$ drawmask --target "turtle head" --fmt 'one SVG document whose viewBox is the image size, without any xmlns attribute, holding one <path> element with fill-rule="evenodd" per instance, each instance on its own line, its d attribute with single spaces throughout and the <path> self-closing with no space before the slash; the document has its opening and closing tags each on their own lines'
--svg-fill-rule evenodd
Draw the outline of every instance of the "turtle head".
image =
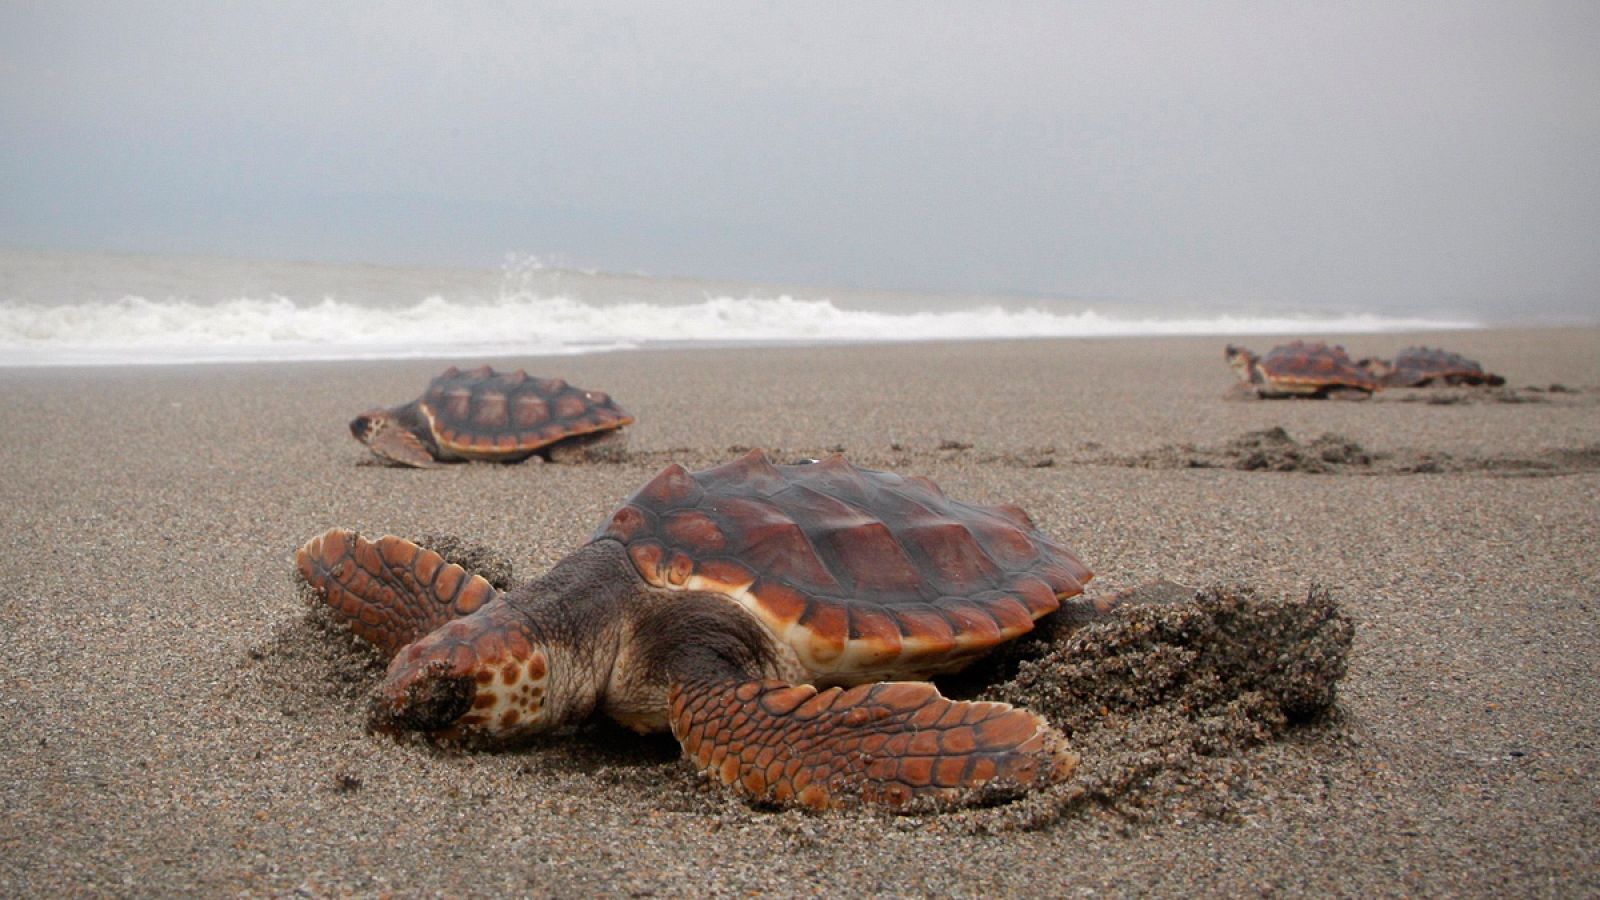
<svg viewBox="0 0 1600 900">
<path fill-rule="evenodd" d="M 1255 370 L 1255 365 L 1260 358 L 1248 349 L 1228 343 L 1225 349 L 1225 358 L 1239 379 L 1246 384 L 1256 383 L 1259 379 Z"/>
<path fill-rule="evenodd" d="M 373 440 L 384 428 L 393 422 L 388 410 L 376 407 L 357 416 L 350 421 L 349 428 L 355 439 L 370 446 Z"/>
<path fill-rule="evenodd" d="M 392 733 L 415 731 L 450 740 L 501 744 L 550 727 L 547 705 L 550 671 L 548 656 L 522 623 L 485 611 L 456 620 L 402 649 L 391 662 L 385 677 L 371 698 L 369 724 L 374 730 Z"/>
<path fill-rule="evenodd" d="M 417 403 L 387 409 L 375 408 L 358 415 L 349 422 L 349 428 L 353 436 L 379 458 L 390 464 L 426 468 L 435 464 L 433 449 L 420 436 L 422 430 L 426 430 L 419 419 Z"/>
</svg>

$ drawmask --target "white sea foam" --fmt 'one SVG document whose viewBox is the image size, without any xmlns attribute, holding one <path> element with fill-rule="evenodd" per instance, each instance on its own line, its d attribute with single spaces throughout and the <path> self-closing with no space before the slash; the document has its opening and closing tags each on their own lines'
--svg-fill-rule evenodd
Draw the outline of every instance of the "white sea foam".
<svg viewBox="0 0 1600 900">
<path fill-rule="evenodd" d="M 1477 327 L 1471 321 L 1390 317 L 1365 314 L 1322 317 L 1218 315 L 1212 316 L 1138 317 L 1107 315 L 1090 309 L 1068 312 L 986 305 L 938 311 L 891 312 L 843 308 L 826 299 L 715 296 L 691 303 L 620 302 L 599 304 L 523 291 L 487 300 L 464 300 L 433 296 L 411 304 L 380 307 L 328 298 L 309 303 L 279 296 L 206 303 L 126 297 L 117 301 L 49 305 L 0 300 L 0 365 L 30 365 L 545 355 L 637 347 L 654 343 L 712 343 L 914 341 L 994 338 L 1164 335 L 1365 333 Z"/>
</svg>

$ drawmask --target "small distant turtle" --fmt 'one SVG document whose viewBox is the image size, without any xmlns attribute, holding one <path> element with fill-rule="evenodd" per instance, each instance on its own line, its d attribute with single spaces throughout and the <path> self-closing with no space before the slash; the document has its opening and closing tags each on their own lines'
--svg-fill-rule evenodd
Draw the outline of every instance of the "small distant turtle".
<svg viewBox="0 0 1600 900">
<path fill-rule="evenodd" d="M 447 460 L 519 461 L 537 453 L 560 462 L 621 444 L 620 429 L 634 421 L 606 393 L 578 388 L 560 379 L 546 379 L 528 375 L 522 368 L 505 374 L 484 366 L 463 372 L 452 366 L 433 380 L 420 398 L 404 405 L 370 410 L 354 418 L 348 425 L 353 435 L 380 458 L 395 464 L 426 468 Z"/>
<path fill-rule="evenodd" d="M 1422 346 L 1407 348 L 1399 352 L 1392 362 L 1375 357 L 1362 360 L 1359 364 L 1384 387 L 1407 387 L 1481 385 L 1499 386 L 1506 382 L 1503 377 L 1484 371 L 1479 363 L 1454 352 Z"/>
<path fill-rule="evenodd" d="M 1274 348 L 1261 358 L 1247 349 L 1229 344 L 1224 355 L 1244 386 L 1257 396 L 1265 398 L 1294 397 L 1336 397 L 1342 399 L 1364 399 L 1379 387 L 1377 382 L 1348 356 L 1342 346 L 1296 341 Z"/>
<path fill-rule="evenodd" d="M 826 809 L 852 803 L 947 805 L 1064 780 L 1077 765 L 1062 736 L 1035 714 L 1003 703 L 950 701 L 923 679 L 959 670 L 998 644 L 1030 631 L 1038 618 L 1057 611 L 1083 622 L 1106 613 L 1116 601 L 1076 599 L 1092 574 L 1070 551 L 1044 537 L 1020 507 L 972 505 L 950 499 L 929 479 L 861 469 L 836 456 L 815 464 L 773 465 L 760 450 L 698 473 L 671 464 L 619 506 L 584 544 L 540 578 L 504 593 L 429 550 L 390 535 L 371 541 L 337 528 L 307 542 L 296 554 L 298 570 L 337 618 L 392 659 L 372 699 L 371 724 L 376 731 L 422 731 L 447 740 L 498 743 L 557 728 L 600 711 L 640 733 L 670 729 L 693 766 L 758 802 Z"/>
</svg>

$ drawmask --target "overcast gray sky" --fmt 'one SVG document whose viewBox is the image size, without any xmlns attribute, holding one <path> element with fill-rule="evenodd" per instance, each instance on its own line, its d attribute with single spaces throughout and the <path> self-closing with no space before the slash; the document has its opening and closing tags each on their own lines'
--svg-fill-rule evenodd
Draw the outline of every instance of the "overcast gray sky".
<svg viewBox="0 0 1600 900">
<path fill-rule="evenodd" d="M 613 3 L 59 2 L 0 2 L 0 245 L 496 267 L 508 252 L 604 270 L 923 290 L 1037 293 L 1189 303 L 1281 302 L 1401 310 L 1516 306 L 1539 313 L 1593 315 L 1600 302 L 1600 2 L 1022 3 L 993 2 Z"/>
</svg>

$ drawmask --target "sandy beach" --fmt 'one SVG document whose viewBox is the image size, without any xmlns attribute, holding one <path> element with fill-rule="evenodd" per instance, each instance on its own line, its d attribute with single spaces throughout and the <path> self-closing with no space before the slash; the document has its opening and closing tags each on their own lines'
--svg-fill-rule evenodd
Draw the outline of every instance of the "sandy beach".
<svg viewBox="0 0 1600 900">
<path fill-rule="evenodd" d="M 489 361 L 605 390 L 637 417 L 627 462 L 577 466 L 473 464 L 420 472 L 375 466 L 344 426 L 357 411 L 415 398 L 443 361 L 0 370 L 0 543 L 0 893 L 6 896 L 224 894 L 577 895 L 1182 895 L 1585 896 L 1600 885 L 1600 328 L 1336 336 L 1356 355 L 1389 354 L 1411 343 L 1444 344 L 1507 376 L 1510 393 L 1350 402 L 1230 402 L 1222 337 L 650 351 Z M 861 464 L 930 476 L 957 499 L 1018 504 L 1095 569 L 1094 594 L 1165 577 L 1189 585 L 1238 584 L 1275 596 L 1326 586 L 1356 629 L 1334 714 L 1219 761 L 1221 800 L 1137 810 L 1086 805 L 1037 829 L 1008 828 L 1004 809 L 910 816 L 758 810 L 703 782 L 677 759 L 676 743 L 599 726 L 511 752 L 461 752 L 367 734 L 350 648 L 314 627 L 291 579 L 291 553 L 304 540 L 336 524 L 374 535 L 460 534 L 505 555 L 522 579 L 539 574 L 580 543 L 621 499 L 670 460 L 706 467 L 756 446 L 786 461 L 841 450 Z M 1370 457 L 1316 472 L 1229 468 L 1228 442 L 1276 426 L 1301 444 L 1330 433 Z"/>
</svg>

